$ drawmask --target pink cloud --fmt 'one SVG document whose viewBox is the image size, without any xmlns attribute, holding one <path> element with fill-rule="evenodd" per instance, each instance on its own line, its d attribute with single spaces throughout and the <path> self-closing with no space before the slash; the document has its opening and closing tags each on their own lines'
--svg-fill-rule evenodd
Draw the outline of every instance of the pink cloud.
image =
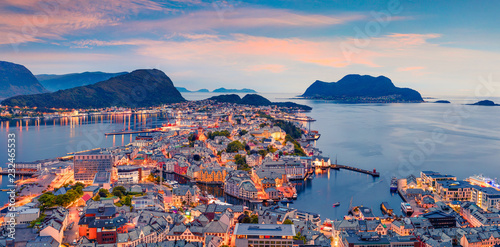
<svg viewBox="0 0 500 247">
<path fill-rule="evenodd" d="M 415 67 L 406 67 L 396 69 L 399 71 L 409 71 L 422 70 L 426 68 L 424 67 L 417 66 Z"/>
<path fill-rule="evenodd" d="M 280 64 L 264 64 L 262 65 L 254 65 L 247 68 L 246 70 L 250 72 L 267 71 L 274 73 L 280 73 L 286 70 L 286 67 Z"/>
</svg>

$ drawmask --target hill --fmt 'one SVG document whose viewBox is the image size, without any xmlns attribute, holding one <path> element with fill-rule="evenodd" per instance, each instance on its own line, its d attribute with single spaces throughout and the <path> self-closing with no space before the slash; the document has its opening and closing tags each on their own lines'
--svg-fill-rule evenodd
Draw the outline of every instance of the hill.
<svg viewBox="0 0 500 247">
<path fill-rule="evenodd" d="M 215 93 L 258 93 L 255 90 L 251 89 L 244 88 L 242 89 L 227 89 L 222 87 L 214 90 L 212 91 Z"/>
<path fill-rule="evenodd" d="M 49 74 L 45 74 L 35 75 L 39 82 L 48 90 L 53 92 L 55 91 L 93 84 L 102 81 L 107 80 L 113 77 L 125 74 L 128 72 L 111 73 L 99 72 L 84 72 L 82 73 L 76 73 L 57 75 Z"/>
<path fill-rule="evenodd" d="M 136 107 L 143 107 L 159 105 L 167 103 L 175 103 L 185 101 L 168 76 L 161 71 L 156 69 L 141 69 L 90 85 L 73 88 L 45 94 L 17 96 L 4 100 L 1 104 L 12 106 L 22 106 L 52 108 L 70 108 L 74 109 L 85 108 L 100 108 L 113 106 Z"/>
<path fill-rule="evenodd" d="M 395 86 L 389 78 L 383 76 L 375 77 L 367 75 L 353 75 L 347 75 L 337 82 L 324 82 L 318 80 L 308 87 L 302 97 L 316 99 L 322 99 L 333 100 L 352 103 L 383 103 L 406 102 L 424 102 L 419 92 L 408 88 L 399 88 Z"/>
<path fill-rule="evenodd" d="M 217 102 L 226 103 L 240 104 L 256 106 L 268 106 L 272 105 L 280 107 L 298 108 L 302 110 L 310 111 L 312 108 L 306 105 L 297 104 L 293 102 L 272 102 L 267 99 L 266 98 L 256 94 L 247 94 L 242 98 L 235 94 L 228 94 L 224 95 L 220 95 L 209 98 L 206 100 L 212 100 Z"/>
<path fill-rule="evenodd" d="M 42 86 L 31 72 L 25 66 L 9 62 L 4 61 L 0 61 L 0 98 L 4 98 L 11 97 L 17 95 L 33 94 L 44 93 L 48 91 Z"/>
<path fill-rule="evenodd" d="M 499 106 L 500 104 L 496 104 L 492 101 L 488 100 L 484 100 L 477 102 L 473 104 L 469 104 L 469 105 L 473 105 L 488 106 Z"/>
</svg>

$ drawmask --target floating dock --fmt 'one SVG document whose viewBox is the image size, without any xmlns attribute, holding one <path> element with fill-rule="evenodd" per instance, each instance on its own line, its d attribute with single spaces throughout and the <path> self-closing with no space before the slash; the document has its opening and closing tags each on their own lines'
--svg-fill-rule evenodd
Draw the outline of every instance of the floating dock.
<svg viewBox="0 0 500 247">
<path fill-rule="evenodd" d="M 334 164 L 333 164 L 329 167 L 332 169 L 338 170 L 340 169 L 344 169 L 353 171 L 363 173 L 370 175 L 374 177 L 378 177 L 380 176 L 379 171 L 378 173 L 375 169 L 372 171 L 366 170 L 359 168 L 344 165 Z"/>
</svg>

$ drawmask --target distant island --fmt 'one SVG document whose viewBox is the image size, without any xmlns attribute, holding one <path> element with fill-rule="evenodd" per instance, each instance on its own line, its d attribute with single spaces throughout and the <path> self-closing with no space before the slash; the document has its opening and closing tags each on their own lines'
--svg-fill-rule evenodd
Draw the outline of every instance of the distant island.
<svg viewBox="0 0 500 247">
<path fill-rule="evenodd" d="M 375 77 L 367 75 L 363 75 L 351 74 L 352 75 L 347 75 L 337 82 L 325 82 L 317 80 L 311 85 L 310 85 L 302 96 L 302 98 L 331 100 L 348 103 L 416 103 L 423 102 L 423 99 L 419 92 L 415 90 L 407 88 L 399 88 L 395 86 L 389 78 L 383 76 Z"/>
<path fill-rule="evenodd" d="M 45 93 L 48 92 L 32 73 L 29 69 L 22 65 L 4 61 L 0 61 L 0 98 L 6 98 L 18 95 L 33 94 Z"/>
<path fill-rule="evenodd" d="M 118 76 L 90 85 L 62 90 L 52 93 L 16 96 L 2 101 L 2 105 L 11 106 L 49 108 L 67 108 L 71 109 L 94 108 L 99 108 L 115 106 L 132 107 L 147 107 L 170 103 L 176 103 L 185 101 L 168 76 L 161 71 L 156 69 L 140 69 L 129 73 Z"/>
<path fill-rule="evenodd" d="M 452 103 L 450 101 L 446 100 L 438 100 L 432 103 L 442 103 L 447 104 Z"/>
<path fill-rule="evenodd" d="M 293 102 L 272 102 L 264 97 L 257 94 L 247 94 L 242 98 L 235 94 L 226 94 L 224 95 L 220 95 L 209 98 L 206 100 L 210 100 L 223 103 L 228 103 L 248 105 L 255 106 L 275 106 L 282 107 L 297 108 L 306 111 L 312 110 L 312 108 L 306 105 L 297 104 Z"/>
<path fill-rule="evenodd" d="M 251 89 L 244 88 L 242 89 L 227 89 L 222 87 L 217 89 L 216 89 L 211 92 L 218 93 L 258 93 L 255 90 Z"/>
<path fill-rule="evenodd" d="M 484 100 L 477 102 L 473 104 L 469 104 L 467 105 L 472 105 L 487 106 L 500 106 L 500 104 L 495 104 L 493 101 L 489 100 Z"/>
<path fill-rule="evenodd" d="M 182 93 L 186 93 L 199 92 L 205 93 L 207 92 L 211 92 L 207 89 L 200 89 L 196 91 L 192 91 L 187 89 L 184 87 L 176 87 L 177 90 Z"/>
<path fill-rule="evenodd" d="M 48 90 L 54 92 L 60 90 L 68 89 L 76 87 L 90 85 L 98 82 L 108 80 L 110 78 L 129 73 L 127 72 L 111 73 L 99 72 L 90 72 L 76 73 L 56 75 L 54 74 L 45 74 L 35 75 L 39 82 Z"/>
</svg>

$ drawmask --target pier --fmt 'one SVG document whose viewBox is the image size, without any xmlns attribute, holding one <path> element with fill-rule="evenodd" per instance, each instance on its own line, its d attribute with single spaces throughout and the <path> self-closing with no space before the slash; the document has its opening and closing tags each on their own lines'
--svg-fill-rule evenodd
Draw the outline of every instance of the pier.
<svg viewBox="0 0 500 247">
<path fill-rule="evenodd" d="M 149 133 L 158 132 L 158 130 L 144 130 L 142 131 L 131 131 L 115 132 L 105 133 L 105 136 L 116 135 L 123 135 L 132 134 Z"/>
<path fill-rule="evenodd" d="M 378 173 L 375 169 L 372 171 L 366 170 L 359 168 L 344 165 L 334 164 L 333 164 L 329 167 L 332 169 L 338 170 L 340 169 L 344 169 L 353 171 L 363 173 L 370 175 L 374 177 L 378 177 L 380 176 L 379 171 Z"/>
</svg>

